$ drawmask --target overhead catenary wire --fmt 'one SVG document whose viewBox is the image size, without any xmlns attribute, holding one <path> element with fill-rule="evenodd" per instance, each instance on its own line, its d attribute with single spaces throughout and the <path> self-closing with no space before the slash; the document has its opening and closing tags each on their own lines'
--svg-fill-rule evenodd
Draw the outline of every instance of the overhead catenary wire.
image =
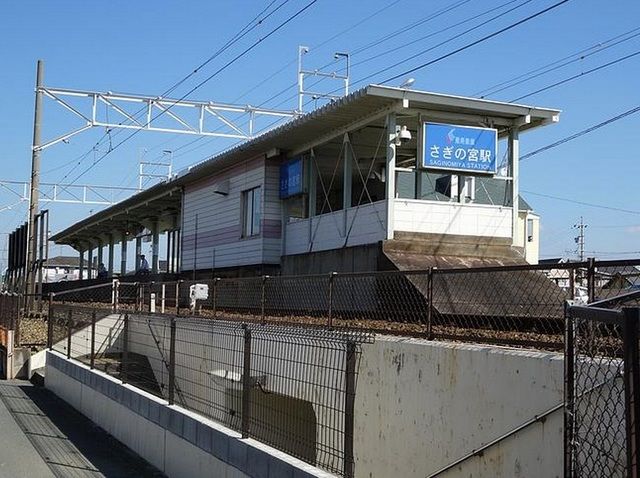
<svg viewBox="0 0 640 478">
<path fill-rule="evenodd" d="M 438 18 L 445 14 L 450 12 L 469 2 L 471 0 L 459 0 L 443 7 L 419 19 L 389 33 L 382 35 L 385 41 L 400 34 L 406 33 L 416 27 Z M 351 58 L 381 43 L 381 38 L 380 38 L 361 46 L 350 52 Z M 295 82 L 281 90 L 262 102 L 261 105 L 264 105 L 284 94 L 291 89 L 297 87 L 297 82 Z M 319 67 L 319 70 L 323 70 L 335 64 L 337 60 L 333 60 Z M 277 107 L 298 96 L 295 94 L 284 99 L 275 106 Z M 318 79 L 309 86 L 311 88 L 326 80 L 326 76 Z M 385 10 L 389 10 L 393 4 L 385 6 Z"/>
<path fill-rule="evenodd" d="M 515 102 L 548 90 L 567 83 L 574 80 L 593 73 L 617 64 L 637 56 L 640 55 L 640 50 L 639 50 L 632 53 L 588 70 L 556 82 L 534 91 L 525 95 L 520 96 L 510 101 L 511 102 Z"/>
<path fill-rule="evenodd" d="M 562 0 L 544 9 L 537 12 L 494 32 L 454 50 L 443 55 L 437 58 L 424 63 L 395 75 L 383 81 L 382 84 L 383 84 L 393 81 L 427 67 L 459 53 L 513 29 L 540 16 L 545 14 L 569 2 L 571 0 Z"/>
<path fill-rule="evenodd" d="M 520 157 L 520 161 L 528 159 L 541 153 L 549 150 L 566 143 L 597 130 L 603 127 L 611 124 L 633 114 L 640 112 L 640 106 L 637 106 L 622 113 L 607 119 L 595 125 L 589 127 L 578 132 L 547 145 L 525 154 Z"/>
<path fill-rule="evenodd" d="M 640 215 L 640 211 L 627 209 L 599 204 L 576 200 L 574 199 L 539 193 L 531 191 L 525 190 L 521 190 L 521 192 L 544 198 L 556 200 L 565 202 L 572 203 L 579 205 L 608 210 L 625 213 L 629 214 Z"/>
<path fill-rule="evenodd" d="M 264 8 L 249 22 L 234 35 L 223 45 L 205 60 L 195 67 L 192 71 L 169 87 L 158 96 L 162 97 L 171 93 L 200 71 L 203 68 L 256 28 L 291 0 L 284 0 L 273 10 L 261 18 L 271 7 L 278 0 L 273 0 Z M 79 161 L 73 161 L 67 164 L 76 162 L 76 165 L 63 177 L 62 182 L 93 152 L 97 149 L 97 148 L 107 137 L 111 140 L 111 130 L 107 130 L 103 136 L 91 149 L 81 156 Z M 137 120 L 146 108 L 139 108 L 136 112 L 132 113 L 131 117 Z M 123 131 L 118 130 L 113 133 L 113 138 Z M 122 120 L 121 125 L 131 120 Z"/>
<path fill-rule="evenodd" d="M 500 5 L 470 17 L 447 28 L 442 29 L 423 38 L 423 39 L 443 32 L 449 29 L 479 18 L 516 2 L 518 0 L 511 0 Z M 423 24 L 453 10 L 466 2 L 459 1 L 451 4 L 415 22 L 409 24 L 409 27 Z M 433 49 L 458 38 L 462 35 L 474 30 L 480 26 L 486 25 L 487 23 L 503 16 L 531 1 L 532 0 L 526 0 L 514 8 L 500 14 L 480 25 L 466 31 L 458 34 L 428 50 Z M 296 86 L 296 82 L 261 102 L 260 106 L 264 105 Z M 354 55 L 380 43 L 377 39 L 355 50 L 351 55 Z M 187 151 L 183 155 L 198 149 L 214 140 L 210 138 L 197 147 Z M 275 107 L 279 107 L 286 102 L 294 98 L 297 95 L 292 95 L 277 104 Z M 183 146 L 188 146 L 200 142 L 205 138 L 197 138 Z M 393 31 L 394 34 L 406 31 L 407 27 Z M 312 87 L 321 82 L 322 78 L 309 86 Z M 334 63 L 330 62 L 320 68 L 323 69 Z M 267 129 L 278 123 L 274 121 L 267 127 Z M 362 82 L 361 79 L 352 84 Z M 306 105 L 310 104 L 311 100 L 304 104 Z M 391 36 L 391 33 L 384 36 L 387 37 Z M 177 157 L 183 156 L 179 154 Z"/>
<path fill-rule="evenodd" d="M 213 73 L 193 87 L 185 94 L 160 112 L 148 121 L 147 124 L 161 116 L 168 111 L 175 105 L 203 86 L 212 79 L 225 70 L 234 63 L 257 47 L 262 42 L 276 33 L 315 4 L 319 0 L 312 0 L 292 15 L 282 22 L 263 37 L 260 38 L 240 53 L 227 62 Z M 118 143 L 72 180 L 70 184 L 71 185 L 98 164 L 106 157 L 141 131 L 140 129 L 136 129 L 124 139 Z"/>
<path fill-rule="evenodd" d="M 640 36 L 640 26 L 631 30 L 606 40 L 596 43 L 589 47 L 585 48 L 522 74 L 518 75 L 514 77 L 477 92 L 471 95 L 483 98 L 514 87 L 567 66 L 574 63 L 582 61 L 591 56 L 595 55 Z"/>
</svg>

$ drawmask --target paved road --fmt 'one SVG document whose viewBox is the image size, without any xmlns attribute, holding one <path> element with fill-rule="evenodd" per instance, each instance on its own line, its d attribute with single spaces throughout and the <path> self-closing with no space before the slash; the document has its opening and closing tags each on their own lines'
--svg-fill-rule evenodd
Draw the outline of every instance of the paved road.
<svg viewBox="0 0 640 478">
<path fill-rule="evenodd" d="M 0 381 L 0 478 L 45 478 L 62 477 L 66 478 L 105 477 L 110 478 L 161 477 L 165 476 L 136 455 L 46 389 L 21 381 Z"/>
</svg>

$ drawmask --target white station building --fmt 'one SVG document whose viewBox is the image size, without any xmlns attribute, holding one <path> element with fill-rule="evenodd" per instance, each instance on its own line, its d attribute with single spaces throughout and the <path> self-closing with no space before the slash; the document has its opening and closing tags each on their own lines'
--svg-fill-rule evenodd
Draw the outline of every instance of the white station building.
<svg viewBox="0 0 640 478">
<path fill-rule="evenodd" d="M 69 244 L 79 251 L 82 263 L 91 263 L 95 252 L 112 274 L 127 272 L 127 243 L 134 240 L 139 254 L 142 235 L 152 235 L 153 253 L 150 261 L 152 272 L 158 272 L 160 258 L 168 260 L 168 272 L 210 276 L 212 269 L 220 276 L 267 274 L 292 274 L 537 263 L 538 259 L 539 217 L 519 195 L 519 158 L 521 133 L 559 121 L 559 110 L 382 86 L 369 85 L 218 155 L 63 230 L 51 238 L 58 244 Z M 167 234 L 167 250 L 160 252 L 160 234 Z M 120 244 L 119 265 L 115 256 L 115 244 Z"/>
</svg>

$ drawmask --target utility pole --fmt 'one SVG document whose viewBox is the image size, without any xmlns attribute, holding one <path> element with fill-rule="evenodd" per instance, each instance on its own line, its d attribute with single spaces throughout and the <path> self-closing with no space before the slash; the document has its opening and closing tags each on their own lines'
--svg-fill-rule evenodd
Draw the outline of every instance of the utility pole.
<svg viewBox="0 0 640 478">
<path fill-rule="evenodd" d="M 578 245 L 578 250 L 577 250 L 579 257 L 579 261 L 582 262 L 584 261 L 585 237 L 585 229 L 589 226 L 584 223 L 583 217 L 581 215 L 579 224 L 574 224 L 573 228 L 579 230 L 579 236 L 575 237 L 575 241 Z"/>
<path fill-rule="evenodd" d="M 37 65 L 36 90 L 32 152 L 32 165 L 30 187 L 29 216 L 28 227 L 27 262 L 27 273 L 25 291 L 27 295 L 26 307 L 29 309 L 33 302 L 33 295 L 36 291 L 35 282 L 35 269 L 34 267 L 37 244 L 37 235 L 35 229 L 35 218 L 38 213 L 39 203 L 40 156 L 41 132 L 42 96 L 41 86 L 43 86 L 44 64 L 42 60 L 38 60 Z"/>
</svg>

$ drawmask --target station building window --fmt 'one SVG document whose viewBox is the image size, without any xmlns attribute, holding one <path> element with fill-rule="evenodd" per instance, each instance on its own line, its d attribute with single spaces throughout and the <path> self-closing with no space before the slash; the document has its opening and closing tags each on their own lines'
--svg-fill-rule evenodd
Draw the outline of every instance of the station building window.
<svg viewBox="0 0 640 478">
<path fill-rule="evenodd" d="M 260 234 L 261 210 L 261 187 L 256 187 L 242 192 L 242 237 L 248 237 L 255 236 Z"/>
</svg>

